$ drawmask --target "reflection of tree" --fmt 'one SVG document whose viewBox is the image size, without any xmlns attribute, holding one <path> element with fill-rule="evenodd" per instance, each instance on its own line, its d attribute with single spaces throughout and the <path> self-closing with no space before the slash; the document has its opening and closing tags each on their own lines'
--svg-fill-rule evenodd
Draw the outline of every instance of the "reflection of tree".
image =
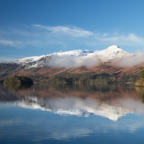
<svg viewBox="0 0 144 144">
<path fill-rule="evenodd" d="M 144 102 L 144 87 L 135 87 L 135 88 L 138 93 L 142 98 L 143 104 Z"/>
<path fill-rule="evenodd" d="M 52 85 L 48 87 L 34 85 L 30 88 L 26 87 L 22 87 L 16 90 L 14 89 L 5 89 L 3 86 L 3 89 L 0 89 L 0 97 L 3 99 L 10 99 L 8 98 L 12 95 L 14 95 L 19 99 L 21 99 L 27 95 L 36 96 L 37 98 L 46 99 L 52 98 L 69 97 L 74 97 L 86 99 L 84 98 L 90 98 L 101 101 L 109 101 L 119 99 L 123 99 L 129 98 L 138 100 L 142 101 L 142 99 L 141 95 L 138 94 L 134 87 L 128 87 L 124 86 L 124 87 L 113 85 L 109 85 L 105 86 L 99 85 L 94 86 L 88 85 L 81 85 L 83 86 L 77 85 Z M 9 94 L 2 95 L 4 94 L 4 92 Z M 26 88 L 28 89 L 25 89 Z"/>
<path fill-rule="evenodd" d="M 141 77 L 136 81 L 135 86 L 137 86 L 140 87 L 138 86 L 142 87 L 140 86 L 144 87 L 144 71 L 143 69 Z"/>
<path fill-rule="evenodd" d="M 144 87 L 135 87 L 135 88 L 138 93 L 138 94 L 143 95 L 144 93 Z"/>
<path fill-rule="evenodd" d="M 143 69 L 142 73 L 143 71 L 142 78 L 144 78 L 144 70 Z"/>
<path fill-rule="evenodd" d="M 142 96 L 143 102 L 144 104 L 144 93 Z"/>
</svg>

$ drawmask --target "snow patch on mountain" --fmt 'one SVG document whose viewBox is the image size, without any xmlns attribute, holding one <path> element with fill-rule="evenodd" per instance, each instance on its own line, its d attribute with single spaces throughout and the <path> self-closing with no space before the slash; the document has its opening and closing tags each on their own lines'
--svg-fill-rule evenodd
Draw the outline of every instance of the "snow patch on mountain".
<svg viewBox="0 0 144 144">
<path fill-rule="evenodd" d="M 123 50 L 116 45 L 113 45 L 104 50 L 98 51 L 96 51 L 92 54 L 87 55 L 90 57 L 97 57 L 100 61 L 105 62 L 106 62 L 117 59 L 118 58 L 120 58 L 124 56 L 128 56 L 133 55 Z"/>
<path fill-rule="evenodd" d="M 93 51 L 87 50 L 72 50 L 74 51 L 60 52 L 51 54 L 51 55 L 60 56 L 70 56 L 74 57 L 85 56 L 88 54 L 93 53 Z"/>
</svg>

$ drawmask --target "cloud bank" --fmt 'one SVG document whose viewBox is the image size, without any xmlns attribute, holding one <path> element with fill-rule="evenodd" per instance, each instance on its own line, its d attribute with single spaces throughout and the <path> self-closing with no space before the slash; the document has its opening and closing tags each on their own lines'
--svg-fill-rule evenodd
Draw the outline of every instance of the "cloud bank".
<svg viewBox="0 0 144 144">
<path fill-rule="evenodd" d="M 97 58 L 93 57 L 85 57 L 87 56 L 82 57 L 78 57 L 62 56 L 52 56 L 50 60 L 46 65 L 49 66 L 62 67 L 66 68 L 77 67 L 85 66 L 89 68 L 98 64 L 99 62 Z"/>
<path fill-rule="evenodd" d="M 144 64 L 144 53 L 140 52 L 138 53 L 137 53 L 130 57 L 127 57 L 123 59 L 119 62 L 118 63 L 117 65 L 120 66 L 132 67 L 138 65 L 142 64 L 143 62 Z"/>
</svg>

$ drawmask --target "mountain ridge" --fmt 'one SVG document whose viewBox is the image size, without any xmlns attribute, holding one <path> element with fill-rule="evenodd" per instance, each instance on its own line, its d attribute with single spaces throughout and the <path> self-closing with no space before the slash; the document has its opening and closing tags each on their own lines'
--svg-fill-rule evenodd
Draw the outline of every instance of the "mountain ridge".
<svg viewBox="0 0 144 144">
<path fill-rule="evenodd" d="M 42 80 L 46 80 L 48 79 L 50 83 L 53 82 L 78 82 L 82 81 L 86 83 L 96 82 L 99 81 L 110 82 L 110 83 L 115 81 L 118 82 L 122 80 L 122 81 L 129 82 L 129 81 L 134 83 L 140 75 L 142 70 L 144 69 L 144 62 L 143 60 L 140 64 L 129 67 L 129 66 L 122 66 L 117 64 L 122 61 L 125 63 L 125 58 L 132 58 L 136 56 L 135 55 L 127 52 L 115 45 L 113 45 L 104 50 L 100 51 L 94 51 L 84 50 L 86 51 L 81 50 L 77 50 L 65 52 L 54 53 L 50 55 L 46 55 L 31 57 L 0 63 L 0 79 L 5 79 L 5 78 L 17 75 L 20 76 L 27 76 L 33 79 L 34 83 L 36 79 L 37 83 L 38 82 Z M 129 61 L 128 64 L 129 65 Z"/>
<path fill-rule="evenodd" d="M 117 59 L 117 58 L 121 58 L 123 56 L 132 56 L 132 54 L 125 51 L 120 48 L 116 45 L 112 45 L 106 49 L 100 51 L 82 50 L 77 50 L 62 52 L 57 52 L 50 54 L 40 56 L 28 57 L 20 59 L 18 59 L 10 61 L 2 62 L 5 63 L 12 63 L 19 64 L 23 66 L 25 66 L 30 69 L 35 68 L 41 65 L 48 65 L 50 60 L 54 57 L 55 58 L 59 58 L 59 59 L 63 57 L 66 59 L 84 58 L 82 60 L 94 58 L 96 58 L 93 60 L 97 61 L 106 62 Z M 77 60 L 78 59 L 74 60 L 77 61 Z M 85 64 L 81 65 L 82 66 Z M 54 62 L 54 59 L 53 60 Z"/>
</svg>

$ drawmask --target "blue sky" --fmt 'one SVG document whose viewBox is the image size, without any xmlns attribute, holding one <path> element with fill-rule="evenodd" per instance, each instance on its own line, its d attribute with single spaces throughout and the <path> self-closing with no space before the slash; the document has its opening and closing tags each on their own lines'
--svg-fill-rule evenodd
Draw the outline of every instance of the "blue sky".
<svg viewBox="0 0 144 144">
<path fill-rule="evenodd" d="M 101 50 L 106 48 L 111 45 L 117 45 L 126 51 L 133 53 L 137 51 L 138 49 L 142 51 L 144 50 L 144 17 L 143 19 L 144 11 L 144 0 L 77 0 L 0 0 L 0 61 L 15 59 L 31 56 L 43 55 L 48 54 L 55 52 L 72 50 L 79 49 L 86 50 L 84 49 L 95 50 Z"/>
</svg>

